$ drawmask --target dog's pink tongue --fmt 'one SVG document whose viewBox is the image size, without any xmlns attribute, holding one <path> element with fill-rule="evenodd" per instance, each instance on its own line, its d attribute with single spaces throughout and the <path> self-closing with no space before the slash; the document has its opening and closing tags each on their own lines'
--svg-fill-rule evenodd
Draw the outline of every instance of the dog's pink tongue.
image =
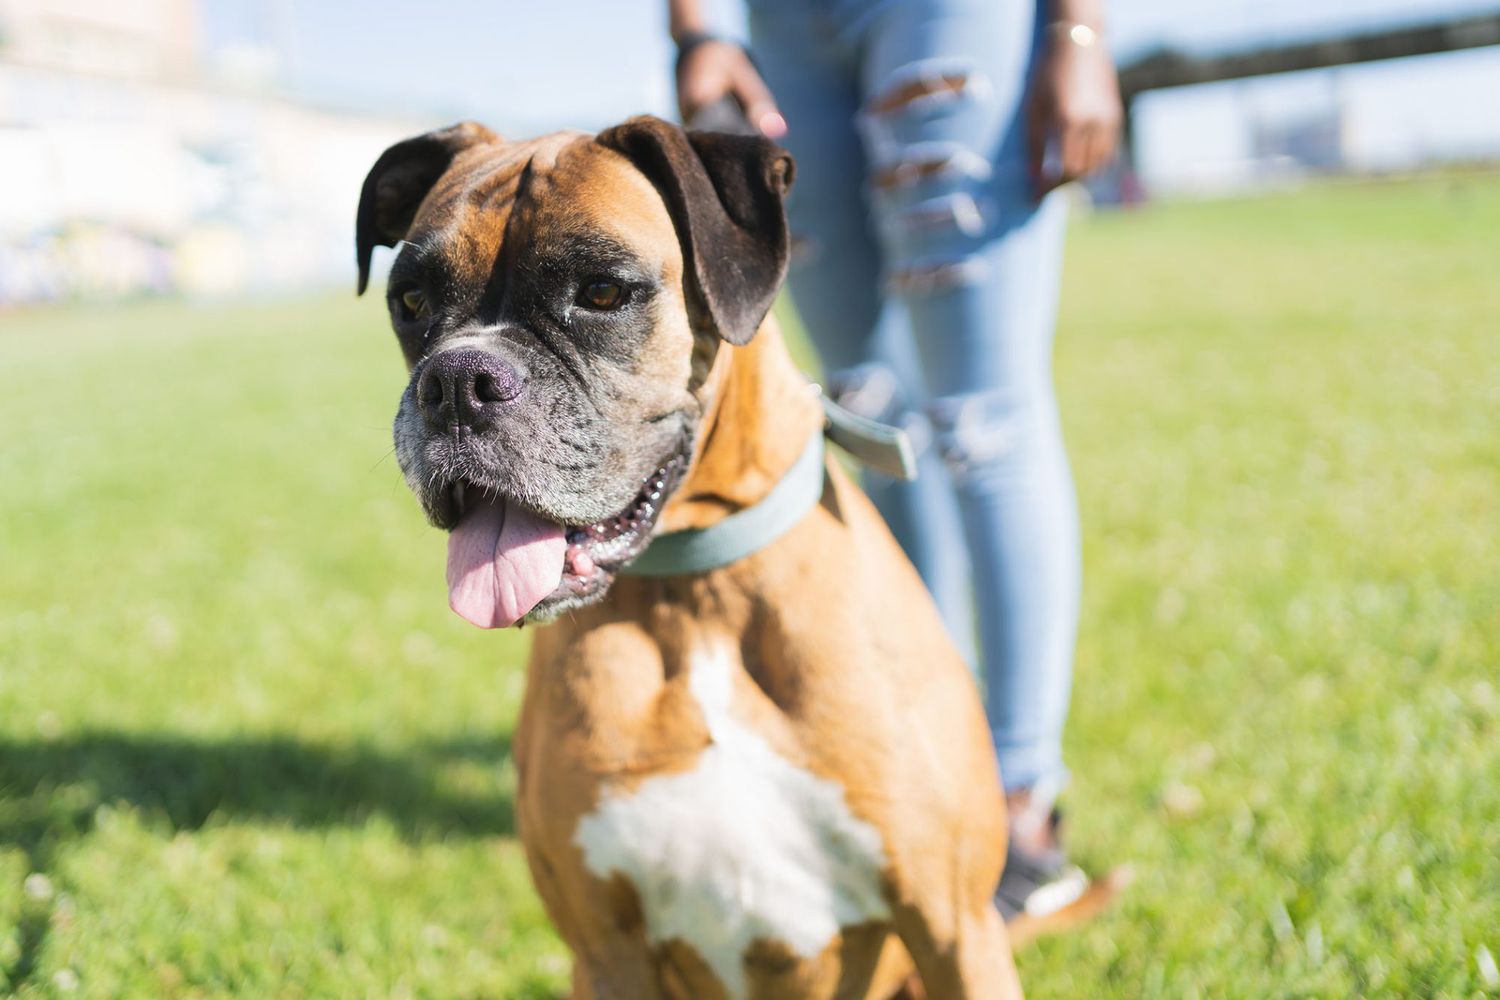
<svg viewBox="0 0 1500 1000">
<path fill-rule="evenodd" d="M 505 501 L 484 501 L 468 510 L 450 536 L 447 570 L 451 609 L 469 622 L 482 628 L 504 628 L 516 623 L 561 583 L 567 545 L 564 528 Z"/>
</svg>

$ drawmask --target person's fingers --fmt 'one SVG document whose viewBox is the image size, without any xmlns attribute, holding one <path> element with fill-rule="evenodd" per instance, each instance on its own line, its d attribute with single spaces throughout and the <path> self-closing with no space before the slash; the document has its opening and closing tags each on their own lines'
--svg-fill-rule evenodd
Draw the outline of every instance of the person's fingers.
<svg viewBox="0 0 1500 1000">
<path fill-rule="evenodd" d="M 748 62 L 742 50 L 736 46 L 716 41 L 709 41 L 698 46 L 682 61 L 677 74 L 677 85 L 679 109 L 686 120 L 703 108 L 715 104 L 734 91 L 734 61 Z"/>
<path fill-rule="evenodd" d="M 685 120 L 702 108 L 714 104 L 725 96 L 731 90 L 728 76 L 705 60 L 692 60 L 685 67 L 679 83 L 679 104 Z"/>
<path fill-rule="evenodd" d="M 1083 127 L 1083 170 L 1078 177 L 1082 178 L 1094 175 L 1105 163 L 1106 137 L 1104 124 L 1092 120 Z"/>
<path fill-rule="evenodd" d="M 1113 133 L 1108 125 L 1093 121 L 1066 126 L 1060 133 L 1058 159 L 1061 167 L 1041 179 L 1038 190 L 1039 197 L 1066 183 L 1088 177 L 1104 167 L 1112 160 L 1114 151 Z"/>
<path fill-rule="evenodd" d="M 745 112 L 747 119 L 763 134 L 771 138 L 778 138 L 786 133 L 787 125 L 777 106 L 770 90 L 748 59 L 742 59 L 740 66 L 736 67 L 733 87 L 735 95 Z"/>
<path fill-rule="evenodd" d="M 679 85 L 677 95 L 677 102 L 681 121 L 690 121 L 698 109 L 694 102 L 689 98 L 687 89 Z"/>
<path fill-rule="evenodd" d="M 1038 94 L 1032 98 L 1026 114 L 1026 136 L 1028 169 L 1033 182 L 1037 185 L 1039 196 L 1050 189 L 1050 179 L 1042 176 L 1042 171 L 1046 150 L 1046 140 L 1050 125 L 1048 109 L 1042 97 Z"/>
<path fill-rule="evenodd" d="M 1117 153 L 1121 137 L 1122 126 L 1119 120 L 1110 120 L 1101 123 L 1099 127 L 1099 133 L 1096 140 L 1098 149 L 1098 161 L 1096 169 L 1101 169 L 1113 162 Z"/>
<path fill-rule="evenodd" d="M 1088 134 L 1086 127 L 1074 122 L 1065 124 L 1062 130 L 1060 144 L 1060 156 L 1062 167 L 1062 176 L 1065 181 L 1075 180 L 1087 174 Z"/>
<path fill-rule="evenodd" d="M 1041 199 L 1054 190 L 1066 183 L 1066 179 L 1060 174 L 1054 174 L 1042 177 L 1039 181 L 1037 187 L 1037 200 Z"/>
</svg>

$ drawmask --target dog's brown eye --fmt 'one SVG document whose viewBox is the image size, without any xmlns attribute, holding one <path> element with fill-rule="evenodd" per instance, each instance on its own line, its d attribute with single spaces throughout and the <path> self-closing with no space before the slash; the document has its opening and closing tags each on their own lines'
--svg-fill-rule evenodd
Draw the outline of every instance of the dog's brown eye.
<svg viewBox="0 0 1500 1000">
<path fill-rule="evenodd" d="M 580 297 L 582 304 L 594 309 L 607 310 L 616 308 L 624 302 L 624 290 L 619 284 L 608 281 L 593 281 L 583 287 Z"/>
<path fill-rule="evenodd" d="M 404 319 L 414 319 L 422 315 L 427 306 L 426 299 L 424 293 L 416 289 L 404 291 L 400 296 L 400 301 Z"/>
</svg>

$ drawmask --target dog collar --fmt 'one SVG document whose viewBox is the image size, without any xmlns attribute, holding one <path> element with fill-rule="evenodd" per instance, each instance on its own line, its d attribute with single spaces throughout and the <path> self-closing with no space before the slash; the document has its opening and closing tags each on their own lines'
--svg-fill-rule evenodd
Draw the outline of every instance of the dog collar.
<svg viewBox="0 0 1500 1000">
<path fill-rule="evenodd" d="M 824 430 L 811 434 L 805 449 L 787 473 L 760 502 L 704 529 L 690 529 L 656 536 L 642 554 L 620 571 L 625 575 L 660 577 L 695 574 L 717 569 L 753 554 L 789 532 L 820 499 L 825 485 L 824 435 L 864 464 L 893 477 L 912 481 L 916 476 L 914 451 L 905 431 L 854 414 L 829 398 L 815 385 L 825 416 Z"/>
<path fill-rule="evenodd" d="M 643 553 L 620 571 L 626 575 L 657 577 L 697 574 L 723 567 L 751 555 L 778 539 L 799 522 L 817 504 L 823 493 L 825 478 L 823 434 L 815 431 L 793 466 L 761 501 L 706 528 L 677 531 L 655 537 Z"/>
</svg>

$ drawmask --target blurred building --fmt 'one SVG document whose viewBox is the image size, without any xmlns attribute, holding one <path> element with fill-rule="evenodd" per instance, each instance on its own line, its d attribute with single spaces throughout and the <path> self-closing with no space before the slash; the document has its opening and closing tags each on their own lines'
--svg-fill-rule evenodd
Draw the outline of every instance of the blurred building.
<svg viewBox="0 0 1500 1000">
<path fill-rule="evenodd" d="M 1271 164 L 1284 164 L 1295 169 L 1312 173 L 1330 173 L 1344 170 L 1348 166 L 1345 153 L 1346 120 L 1341 108 L 1335 108 L 1254 123 L 1252 134 L 1252 155 L 1259 161 Z"/>
<path fill-rule="evenodd" d="M 0 191 L 0 304 L 158 292 L 216 295 L 286 290 L 353 281 L 352 224 L 358 189 L 366 170 L 386 144 L 423 127 L 414 121 L 336 112 L 290 100 L 273 89 L 274 59 L 268 51 L 240 50 L 205 59 L 195 0 L 0 0 Z"/>
<path fill-rule="evenodd" d="M 1302 5 L 1314 21 L 1286 33 L 1246 31 L 1203 45 L 1172 45 L 1159 38 L 1122 60 L 1121 84 L 1130 106 L 1133 176 L 1149 194 L 1218 194 L 1330 173 L 1375 174 L 1500 163 L 1500 116 L 1483 112 L 1489 95 L 1500 92 L 1500 10 L 1484 4 L 1383 4 L 1362 0 L 1341 0 L 1342 17 L 1318 12 L 1328 5 Z M 1247 3 L 1238 12 L 1245 25 L 1273 20 L 1274 7 Z M 1200 27 L 1215 20 L 1207 15 L 1190 22 Z"/>
</svg>

